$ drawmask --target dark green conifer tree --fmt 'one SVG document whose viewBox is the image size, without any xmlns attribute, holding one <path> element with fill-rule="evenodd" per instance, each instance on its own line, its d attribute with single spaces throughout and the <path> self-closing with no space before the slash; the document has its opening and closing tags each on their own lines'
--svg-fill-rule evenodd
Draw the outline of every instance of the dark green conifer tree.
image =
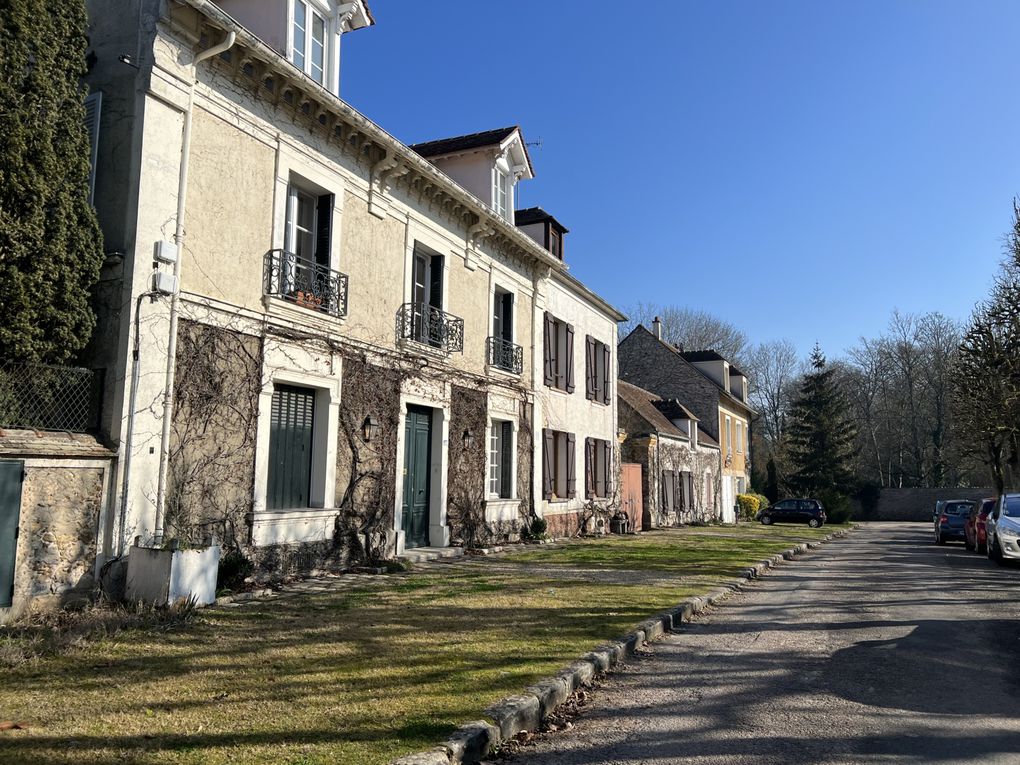
<svg viewBox="0 0 1020 765">
<path fill-rule="evenodd" d="M 796 399 L 791 409 L 787 433 L 792 470 L 789 479 L 791 489 L 800 494 L 818 496 L 836 494 L 845 497 L 852 489 L 856 429 L 850 417 L 848 403 L 836 375 L 836 370 L 828 366 L 820 348 L 816 344 L 811 357 L 812 370 L 804 376 Z"/>
<path fill-rule="evenodd" d="M 84 0 L 6 0 L 0 4 L 0 359 L 61 363 L 73 358 L 88 342 L 96 320 L 90 305 L 90 291 L 98 277 L 103 258 L 102 238 L 88 195 L 90 143 L 84 124 L 84 90 L 81 78 L 86 70 L 87 22 Z"/>
</svg>

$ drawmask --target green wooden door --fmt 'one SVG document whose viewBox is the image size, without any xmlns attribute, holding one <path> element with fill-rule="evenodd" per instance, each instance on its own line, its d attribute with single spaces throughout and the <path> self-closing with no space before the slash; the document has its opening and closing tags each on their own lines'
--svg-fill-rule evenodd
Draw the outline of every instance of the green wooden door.
<svg viewBox="0 0 1020 765">
<path fill-rule="evenodd" d="M 11 607 L 13 599 L 15 564 L 18 534 L 24 463 L 20 461 L 0 461 L 0 607 Z"/>
<path fill-rule="evenodd" d="M 274 388 L 271 411 L 267 505 L 268 509 L 301 508 L 309 506 L 309 496 L 315 391 L 310 389 L 279 385 Z"/>
<path fill-rule="evenodd" d="M 431 410 L 417 407 L 409 407 L 405 424 L 405 446 L 404 463 L 405 467 L 402 521 L 402 527 L 405 534 L 405 548 L 428 546 L 429 542 L 428 530 L 429 512 L 431 448 Z"/>
</svg>

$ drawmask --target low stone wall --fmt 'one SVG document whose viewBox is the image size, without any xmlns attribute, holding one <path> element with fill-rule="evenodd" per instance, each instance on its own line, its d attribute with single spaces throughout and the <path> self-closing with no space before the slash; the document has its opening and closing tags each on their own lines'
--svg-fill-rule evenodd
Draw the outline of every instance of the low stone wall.
<svg viewBox="0 0 1020 765">
<path fill-rule="evenodd" d="M 0 624 L 33 608 L 58 607 L 94 589 L 96 582 L 100 540 L 106 513 L 113 453 L 88 435 L 15 430 L 0 430 L 0 459 L 21 462 L 24 468 L 19 517 L 19 534 L 16 552 L 13 604 L 10 609 L 0 609 Z"/>
<path fill-rule="evenodd" d="M 987 488 L 883 488 L 880 493 L 876 507 L 870 510 L 863 507 L 859 501 L 853 502 L 853 516 L 854 520 L 875 521 L 922 521 L 931 522 L 936 502 L 940 500 L 951 500 L 955 499 L 976 500 L 995 495 L 995 490 Z"/>
</svg>

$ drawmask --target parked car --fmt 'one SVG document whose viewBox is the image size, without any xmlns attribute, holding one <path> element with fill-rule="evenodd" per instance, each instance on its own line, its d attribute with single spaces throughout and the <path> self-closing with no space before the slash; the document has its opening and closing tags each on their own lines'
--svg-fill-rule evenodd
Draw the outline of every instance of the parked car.
<svg viewBox="0 0 1020 765">
<path fill-rule="evenodd" d="M 792 498 L 782 500 L 759 511 L 757 518 L 762 524 L 767 525 L 778 522 L 784 522 L 807 523 L 810 527 L 815 528 L 822 526 L 826 521 L 826 515 L 821 502 L 815 499 L 805 498 Z"/>
<path fill-rule="evenodd" d="M 1020 493 L 1008 493 L 999 497 L 986 521 L 987 549 L 988 558 L 1003 564 L 1006 560 L 1020 559 Z"/>
<path fill-rule="evenodd" d="M 986 543 L 986 520 L 995 505 L 996 497 L 984 499 L 972 508 L 965 523 L 965 548 L 985 554 L 987 548 Z"/>
<path fill-rule="evenodd" d="M 949 540 L 966 541 L 965 524 L 971 510 L 977 503 L 972 501 L 954 500 L 945 503 L 936 522 L 934 531 L 936 544 L 944 544 Z"/>
</svg>

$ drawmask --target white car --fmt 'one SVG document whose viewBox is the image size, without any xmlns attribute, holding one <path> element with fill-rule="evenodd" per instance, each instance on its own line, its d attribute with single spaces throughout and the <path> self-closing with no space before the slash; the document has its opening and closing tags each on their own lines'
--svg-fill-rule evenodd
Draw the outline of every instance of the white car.
<svg viewBox="0 0 1020 765">
<path fill-rule="evenodd" d="M 1006 560 L 1020 560 L 1020 493 L 1009 493 L 999 497 L 986 522 L 987 542 L 987 554 L 989 559 L 995 560 L 1001 564 Z"/>
</svg>

